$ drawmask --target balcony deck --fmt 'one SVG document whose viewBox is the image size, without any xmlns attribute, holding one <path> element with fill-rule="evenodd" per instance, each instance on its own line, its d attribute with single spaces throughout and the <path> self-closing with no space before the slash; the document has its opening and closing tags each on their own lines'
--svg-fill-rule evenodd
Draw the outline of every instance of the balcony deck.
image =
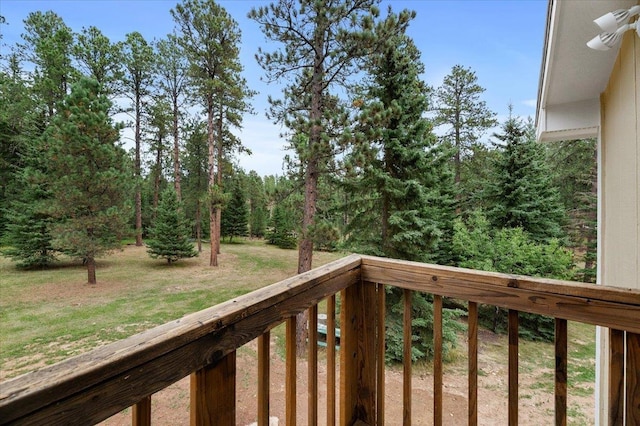
<svg viewBox="0 0 640 426">
<path fill-rule="evenodd" d="M 443 424 L 442 303 L 444 296 L 467 301 L 469 326 L 468 425 L 482 424 L 477 411 L 478 304 L 487 304 L 509 309 L 509 390 L 508 417 L 510 425 L 518 425 L 518 312 L 538 313 L 555 318 L 556 328 L 555 416 L 557 425 L 567 424 L 567 320 L 608 327 L 610 336 L 608 413 L 610 424 L 640 425 L 640 292 L 618 288 L 484 272 L 356 255 L 351 255 L 335 262 L 84 354 L 2 383 L 0 387 L 0 424 L 95 424 L 132 405 L 133 425 L 151 424 L 151 395 L 191 374 L 190 421 L 192 425 L 235 425 L 236 349 L 258 338 L 258 425 L 267 425 L 269 414 L 269 375 L 270 329 L 286 321 L 287 394 L 286 425 L 294 425 L 297 416 L 295 402 L 296 389 L 295 314 L 310 309 L 308 410 L 306 424 L 317 425 L 318 409 L 326 410 L 328 424 L 385 424 L 384 392 L 385 302 L 385 285 L 403 289 L 405 302 L 404 354 L 410 354 L 410 301 L 412 292 L 431 293 L 434 300 L 434 424 Z M 317 362 L 317 304 L 327 300 L 327 360 L 328 366 L 326 406 L 318 407 Z M 411 362 L 404 362 L 403 424 L 411 424 Z M 335 349 L 335 305 L 337 292 L 341 298 L 340 320 L 341 330 L 339 354 Z M 333 373 L 339 363 L 339 384 Z"/>
</svg>

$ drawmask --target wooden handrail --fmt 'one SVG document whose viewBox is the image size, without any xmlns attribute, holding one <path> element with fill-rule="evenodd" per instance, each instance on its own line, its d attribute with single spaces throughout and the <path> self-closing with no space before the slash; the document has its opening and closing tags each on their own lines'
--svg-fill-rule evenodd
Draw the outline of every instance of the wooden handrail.
<svg viewBox="0 0 640 426">
<path fill-rule="evenodd" d="M 406 299 L 414 291 L 433 294 L 436 305 L 434 331 L 436 347 L 441 347 L 441 297 L 449 297 L 469 301 L 469 423 L 477 424 L 477 303 L 484 303 L 509 309 L 510 337 L 510 423 L 517 423 L 517 314 L 522 311 L 556 317 L 556 424 L 566 423 L 566 319 L 609 327 L 612 335 L 610 418 L 636 420 L 639 415 L 636 400 L 640 400 L 640 320 L 640 291 L 486 272 L 365 256 L 352 255 L 327 265 L 84 354 L 0 384 L 0 424 L 86 424 L 97 423 L 130 406 L 135 406 L 134 424 L 148 424 L 150 417 L 150 395 L 192 373 L 192 423 L 210 423 L 212 404 L 218 404 L 228 415 L 222 423 L 234 422 L 236 400 L 229 394 L 235 390 L 235 350 L 260 335 L 260 424 L 267 424 L 269 409 L 269 329 L 285 321 L 289 324 L 287 371 L 288 424 L 295 424 L 295 315 L 328 298 L 328 325 L 333 334 L 335 295 L 341 291 L 340 424 L 351 424 L 357 421 L 373 424 L 384 422 L 384 285 L 403 288 Z M 330 349 L 327 354 L 328 384 L 327 416 L 331 425 L 336 412 L 335 377 L 335 335 L 327 334 Z M 314 424 L 318 414 L 317 395 L 315 341 L 312 336 L 309 376 L 309 424 Z M 434 409 L 436 423 L 442 419 L 442 366 L 439 352 L 435 362 Z M 202 392 L 220 393 L 219 386 L 226 386 L 226 398 L 211 402 Z M 411 399 L 410 377 L 406 377 L 405 400 Z M 410 358 L 410 338 L 404 348 L 406 358 Z M 405 328 L 410 327 L 411 317 L 405 316 Z M 411 412 L 409 408 L 405 414 L 409 423 Z M 633 399 L 624 404 L 624 395 Z"/>
<path fill-rule="evenodd" d="M 0 422 L 5 423 L 16 422 L 38 424 L 89 424 L 101 421 L 190 374 L 212 364 L 286 319 L 306 309 L 327 297 L 360 281 L 360 256 L 352 255 L 318 268 L 207 309 L 62 362 L 2 383 L 0 390 Z"/>
</svg>

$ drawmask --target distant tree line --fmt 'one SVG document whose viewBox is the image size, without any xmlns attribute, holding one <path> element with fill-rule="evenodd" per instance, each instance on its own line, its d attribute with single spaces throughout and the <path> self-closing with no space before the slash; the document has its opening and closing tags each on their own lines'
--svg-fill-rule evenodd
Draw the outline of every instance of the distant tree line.
<svg viewBox="0 0 640 426">
<path fill-rule="evenodd" d="M 147 41 L 138 33 L 128 34 L 123 42 L 112 43 L 94 26 L 74 34 L 54 12 L 34 12 L 26 19 L 23 41 L 3 56 L 0 77 L 0 133 L 2 140 L 0 179 L 2 252 L 26 267 L 45 267 L 59 254 L 70 255 L 91 264 L 97 255 L 117 247 L 122 229 L 140 245 L 147 238 L 150 254 L 170 262 L 202 252 L 202 239 L 211 241 L 210 265 L 216 265 L 221 238 L 257 237 L 283 248 L 299 248 L 298 272 L 311 269 L 313 250 L 346 250 L 374 255 L 526 275 L 595 280 L 596 180 L 595 141 L 571 141 L 545 145 L 536 143 L 532 121 L 510 114 L 501 124 L 482 98 L 484 91 L 473 69 L 456 64 L 436 89 L 420 79 L 428 63 L 406 32 L 415 14 L 410 11 L 380 13 L 377 0 L 307 1 L 279 1 L 249 12 L 276 49 L 257 53 L 268 80 L 286 82 L 281 98 L 272 99 L 268 116 L 284 126 L 289 148 L 284 176 L 259 176 L 254 170 L 246 174 L 233 155 L 246 150 L 231 130 L 240 126 L 254 92 L 246 85 L 238 55 L 240 33 L 237 23 L 214 0 L 184 0 L 171 11 L 176 26 L 164 40 Z M 430 357 L 432 301 L 426 294 L 414 296 L 414 334 L 421 336 L 414 350 L 414 358 Z M 400 355 L 397 322 L 402 294 L 389 293 L 389 359 Z M 538 316 L 524 316 L 523 332 L 533 339 L 548 339 L 552 324 Z M 135 149 L 124 153 L 115 116 L 129 114 Z M 445 312 L 448 346 L 455 342 L 456 318 L 464 313 L 454 301 Z M 492 309 L 483 311 L 483 320 L 496 331 L 504 325 L 504 312 Z"/>
</svg>

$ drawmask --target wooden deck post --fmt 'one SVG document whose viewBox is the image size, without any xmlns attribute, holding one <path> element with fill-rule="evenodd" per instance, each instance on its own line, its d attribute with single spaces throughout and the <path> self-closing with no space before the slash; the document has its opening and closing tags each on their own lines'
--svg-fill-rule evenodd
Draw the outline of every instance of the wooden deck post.
<svg viewBox="0 0 640 426">
<path fill-rule="evenodd" d="M 151 426 L 151 396 L 147 396 L 140 401 L 132 407 L 132 426 Z"/>
<path fill-rule="evenodd" d="M 235 425 L 236 379 L 236 354 L 234 350 L 216 363 L 197 371 L 191 375 L 191 398 L 190 421 L 191 426 Z"/>
<path fill-rule="evenodd" d="M 357 422 L 362 422 L 369 425 L 374 425 L 376 420 L 376 359 L 375 355 L 376 307 L 377 298 L 375 284 L 367 282 L 360 282 L 342 291 L 340 366 L 340 386 L 341 392 L 340 425 L 345 426 L 350 426 Z"/>
</svg>

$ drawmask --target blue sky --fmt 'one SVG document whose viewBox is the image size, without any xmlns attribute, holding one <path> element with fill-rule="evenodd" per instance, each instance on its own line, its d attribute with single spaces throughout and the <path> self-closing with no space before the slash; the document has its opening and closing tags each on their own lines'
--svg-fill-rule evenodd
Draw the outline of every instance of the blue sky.
<svg viewBox="0 0 640 426">
<path fill-rule="evenodd" d="M 408 32 L 422 53 L 422 60 L 425 65 L 424 81 L 437 88 L 455 64 L 471 67 L 476 73 L 480 84 L 487 89 L 482 98 L 501 120 L 506 117 L 508 104 L 513 103 L 515 115 L 534 116 L 546 19 L 547 0 L 445 0 L 383 0 L 381 7 L 384 11 L 389 4 L 396 11 L 406 8 L 417 11 L 417 17 L 411 24 Z M 148 40 L 162 38 L 172 31 L 173 23 L 169 10 L 177 4 L 176 0 L 0 0 L 0 14 L 6 18 L 8 24 L 0 27 L 3 37 L 2 53 L 6 53 L 7 46 L 20 41 L 20 35 L 23 31 L 22 22 L 30 12 L 52 10 L 62 17 L 75 32 L 92 25 L 97 27 L 114 42 L 122 40 L 128 32 L 138 31 Z M 265 119 L 268 94 L 278 96 L 280 88 L 260 81 L 263 72 L 253 58 L 259 45 L 269 51 L 275 48 L 266 42 L 256 23 L 245 17 L 252 7 L 268 4 L 268 1 L 246 0 L 218 0 L 238 22 L 242 32 L 241 60 L 245 68 L 244 74 L 250 86 L 260 93 L 252 100 L 257 115 L 246 117 L 240 137 L 253 152 L 251 157 L 243 156 L 238 160 L 245 170 L 255 170 L 260 174 L 282 174 L 282 159 L 286 153 L 283 148 L 285 142 L 279 139 L 280 127 Z"/>
</svg>

